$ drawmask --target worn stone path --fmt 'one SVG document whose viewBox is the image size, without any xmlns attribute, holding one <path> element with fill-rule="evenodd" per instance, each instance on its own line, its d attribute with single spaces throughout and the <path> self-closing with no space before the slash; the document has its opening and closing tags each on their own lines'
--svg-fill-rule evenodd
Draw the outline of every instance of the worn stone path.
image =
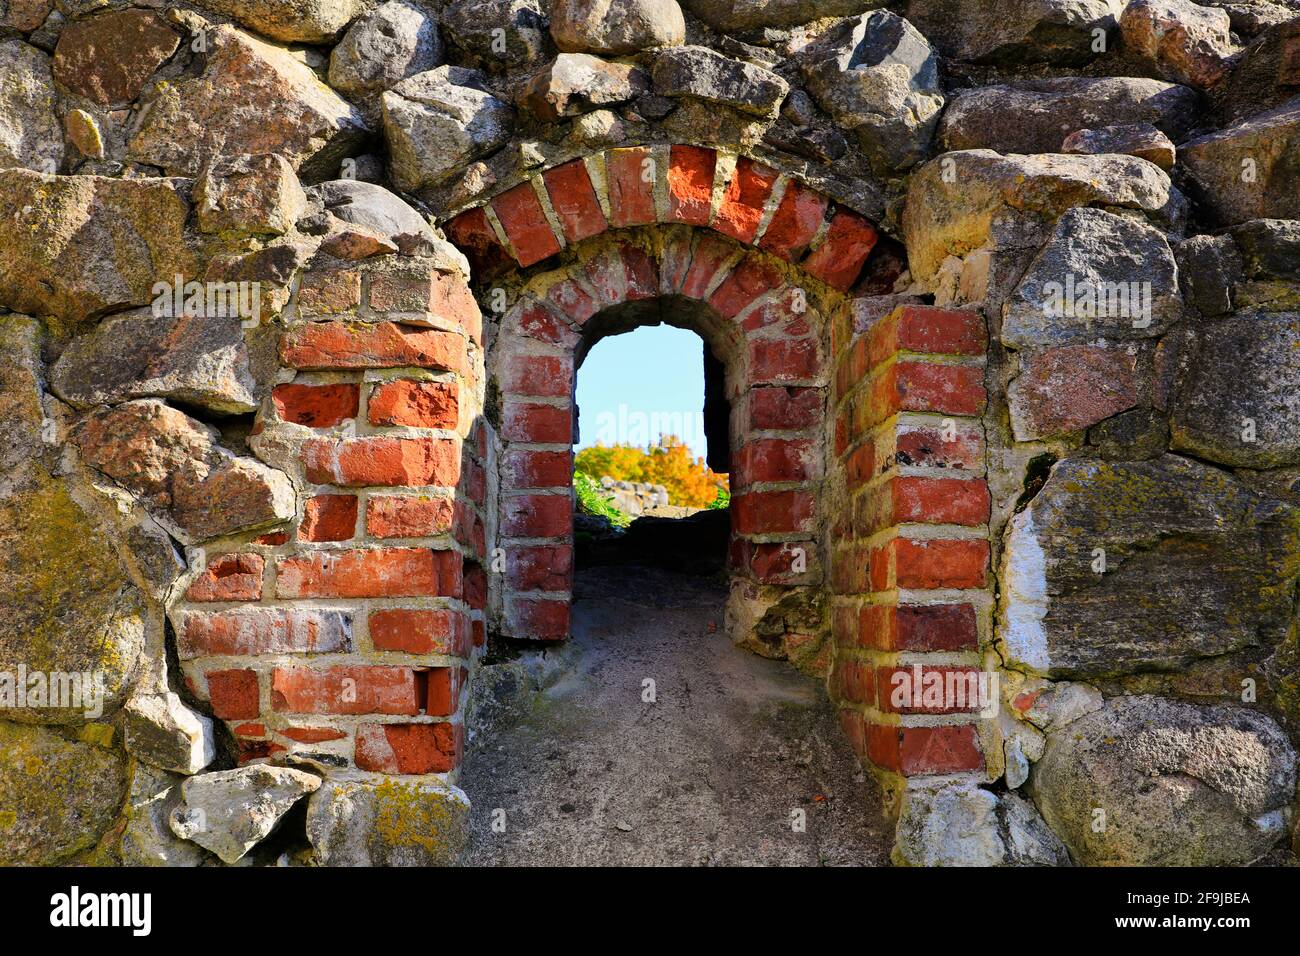
<svg viewBox="0 0 1300 956">
<path fill-rule="evenodd" d="M 725 588 L 710 581 L 660 570 L 615 565 L 578 573 L 572 639 L 564 645 L 484 668 L 461 785 L 473 800 L 474 841 L 467 860 L 472 865 L 886 865 L 890 840 L 875 782 L 860 770 L 840 730 L 820 681 L 804 676 L 784 662 L 768 661 L 732 646 L 721 630 Z M 494 810 L 504 809 L 505 832 L 493 832 Z M 646 680 L 654 681 L 655 703 L 642 701 Z M 794 810 L 806 814 L 805 832 L 793 828 Z"/>
</svg>

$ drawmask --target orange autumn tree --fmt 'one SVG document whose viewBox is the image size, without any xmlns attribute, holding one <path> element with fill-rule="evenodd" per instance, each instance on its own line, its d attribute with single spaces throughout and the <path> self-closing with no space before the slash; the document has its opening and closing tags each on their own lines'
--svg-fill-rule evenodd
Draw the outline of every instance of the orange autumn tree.
<svg viewBox="0 0 1300 956">
<path fill-rule="evenodd" d="M 663 435 L 657 446 L 642 448 L 631 445 L 596 445 L 580 450 L 575 457 L 575 470 L 597 479 L 606 476 L 619 480 L 663 485 L 668 491 L 670 503 L 674 505 L 703 508 L 715 502 L 719 490 L 728 488 L 728 478 L 709 469 L 702 457 L 692 457 L 689 447 L 675 435 Z"/>
</svg>

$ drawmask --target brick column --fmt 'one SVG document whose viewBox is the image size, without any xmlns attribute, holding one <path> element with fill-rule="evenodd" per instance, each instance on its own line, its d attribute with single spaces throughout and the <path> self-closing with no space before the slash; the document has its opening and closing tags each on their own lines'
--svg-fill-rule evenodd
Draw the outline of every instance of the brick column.
<svg viewBox="0 0 1300 956">
<path fill-rule="evenodd" d="M 979 674 L 982 639 L 989 633 L 989 497 L 983 432 L 985 327 L 980 313 L 908 306 L 897 309 L 857 335 L 850 332 L 851 311 L 837 331 L 835 448 L 843 499 L 832 533 L 835 658 L 830 684 L 844 726 L 860 756 L 888 774 L 903 777 L 983 771 L 985 763 L 981 736 L 972 716 L 980 702 L 951 698 L 958 678 Z M 926 695 L 942 679 L 945 691 Z"/>
<path fill-rule="evenodd" d="M 456 769 L 463 748 L 462 693 L 474 647 L 483 642 L 486 486 L 483 459 L 481 317 L 462 274 L 445 260 L 386 256 L 355 263 L 321 257 L 303 277 L 287 312 L 278 348 L 282 371 L 249 441 L 261 457 L 288 472 L 299 493 L 296 525 L 249 539 L 220 541 L 207 547 L 206 564 L 173 612 L 179 656 L 191 688 L 226 723 L 239 743 L 242 762 L 270 757 L 394 774 L 444 774 Z"/>
</svg>

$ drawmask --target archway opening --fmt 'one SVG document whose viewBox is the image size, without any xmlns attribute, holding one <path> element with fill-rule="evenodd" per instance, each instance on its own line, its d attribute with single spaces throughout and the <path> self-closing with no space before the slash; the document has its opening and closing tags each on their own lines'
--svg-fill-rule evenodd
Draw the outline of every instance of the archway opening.
<svg viewBox="0 0 1300 956">
<path fill-rule="evenodd" d="M 614 564 L 654 566 L 694 575 L 721 578 L 725 573 L 730 526 L 731 427 L 726 354 L 722 358 L 692 326 L 689 310 L 669 305 L 659 313 L 666 321 L 623 326 L 642 317 L 613 315 L 594 325 L 577 350 L 574 541 L 576 570 Z"/>
</svg>

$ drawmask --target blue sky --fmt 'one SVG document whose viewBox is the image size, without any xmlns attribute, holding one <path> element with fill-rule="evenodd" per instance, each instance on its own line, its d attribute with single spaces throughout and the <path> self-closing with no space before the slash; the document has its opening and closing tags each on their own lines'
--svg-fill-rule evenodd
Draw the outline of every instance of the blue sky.
<svg viewBox="0 0 1300 956">
<path fill-rule="evenodd" d="M 605 444 L 628 443 L 640 445 L 657 442 L 660 432 L 674 432 L 687 441 L 696 456 L 705 456 L 706 448 L 701 419 L 704 395 L 702 340 L 695 333 L 665 325 L 642 327 L 628 333 L 606 337 L 596 344 L 577 373 L 577 394 L 581 449 L 602 440 Z"/>
</svg>

